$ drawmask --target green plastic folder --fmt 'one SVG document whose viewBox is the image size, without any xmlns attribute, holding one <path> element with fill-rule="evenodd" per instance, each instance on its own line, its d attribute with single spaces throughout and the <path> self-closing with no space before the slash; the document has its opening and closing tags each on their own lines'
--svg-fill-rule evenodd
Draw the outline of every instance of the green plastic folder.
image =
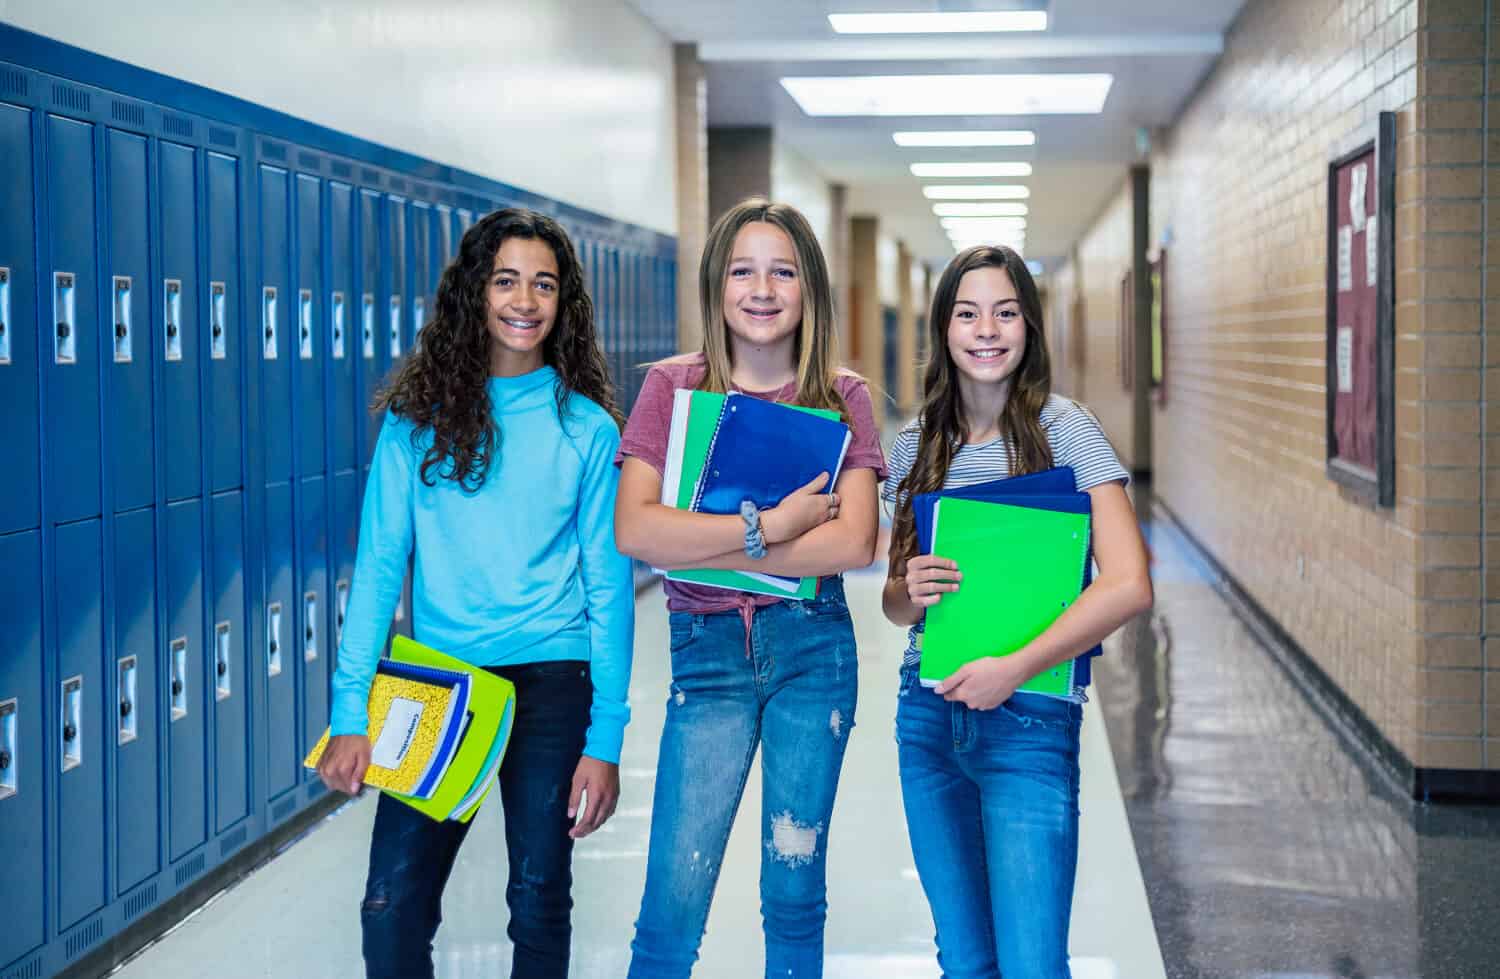
<svg viewBox="0 0 1500 979">
<path fill-rule="evenodd" d="M 1046 630 L 1080 595 L 1089 542 L 1090 516 L 985 501 L 943 498 L 935 506 L 933 553 L 956 562 L 964 578 L 958 591 L 947 594 L 927 611 L 919 676 L 924 685 L 933 686 L 978 657 L 1011 655 Z M 1073 693 L 1074 661 L 1070 660 L 1023 683 L 1019 689 L 1065 698 Z"/>
<path fill-rule="evenodd" d="M 466 672 L 471 676 L 468 726 L 446 773 L 430 799 L 419 799 L 394 793 L 388 794 L 435 820 L 468 822 L 478 810 L 489 791 L 504 755 L 514 713 L 515 691 L 510 681 L 397 634 L 392 643 L 391 658 L 397 661 Z"/>
<path fill-rule="evenodd" d="M 695 490 L 700 479 L 727 395 L 722 393 L 695 390 L 690 392 L 690 404 L 680 460 L 668 459 L 668 477 L 664 481 L 664 502 L 684 510 L 691 509 Z M 783 588 L 770 576 L 718 569 L 696 569 L 692 570 L 666 570 L 666 577 L 671 580 L 803 600 L 816 597 L 818 581 L 815 577 L 802 577 L 793 591 Z M 836 411 L 791 405 L 795 408 L 833 420 L 840 419 Z"/>
</svg>

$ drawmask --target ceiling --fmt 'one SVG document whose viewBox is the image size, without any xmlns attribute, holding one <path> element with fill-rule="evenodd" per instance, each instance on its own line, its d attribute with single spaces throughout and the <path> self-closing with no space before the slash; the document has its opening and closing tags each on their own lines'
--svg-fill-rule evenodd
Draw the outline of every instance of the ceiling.
<svg viewBox="0 0 1500 979">
<path fill-rule="evenodd" d="M 1064 257 L 1121 184 L 1129 164 L 1138 158 L 1137 130 L 1166 127 L 1219 56 L 1223 35 L 1245 0 L 1050 0 L 1046 32 L 999 34 L 840 35 L 833 32 L 826 15 L 844 12 L 991 10 L 1042 5 L 1018 0 L 766 0 L 754 4 L 712 0 L 631 0 L 642 13 L 674 41 L 697 43 L 707 71 L 709 126 L 772 126 L 778 140 L 807 159 L 827 180 L 848 186 L 851 214 L 877 214 L 883 232 L 904 241 L 913 253 L 940 266 L 953 251 L 920 187 L 925 183 L 1025 183 L 1031 187 L 1025 255 L 1049 268 Z M 788 76 L 1062 73 L 1111 73 L 1115 78 L 1101 113 L 1095 115 L 808 117 L 778 82 Z M 966 129 L 1029 129 L 1037 134 L 1033 147 L 899 148 L 890 135 L 897 130 L 961 130 Z M 1030 161 L 1034 174 L 1022 180 L 923 180 L 909 174 L 913 161 Z"/>
</svg>

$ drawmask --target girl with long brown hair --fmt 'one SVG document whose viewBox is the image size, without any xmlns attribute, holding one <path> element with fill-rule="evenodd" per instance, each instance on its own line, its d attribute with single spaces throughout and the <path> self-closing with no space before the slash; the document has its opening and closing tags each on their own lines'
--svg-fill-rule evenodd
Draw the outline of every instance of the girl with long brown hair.
<svg viewBox="0 0 1500 979">
<path fill-rule="evenodd" d="M 898 758 L 905 810 L 917 870 L 934 915 L 940 969 L 954 979 L 1066 979 L 1068 929 L 1078 845 L 1078 757 L 1083 691 L 1062 699 L 1016 690 L 1026 680 L 1088 650 L 1153 602 L 1145 548 L 1124 486 L 1129 478 L 1089 410 L 1052 392 L 1039 293 L 1023 259 L 1011 248 L 982 246 L 964 250 L 949 263 L 936 286 L 928 321 L 931 334 L 921 414 L 896 437 L 884 497 L 896 506 L 882 609 L 893 624 L 911 626 L 897 709 Z M 1054 624 L 1019 651 L 972 661 L 931 689 L 918 681 L 920 638 L 926 611 L 962 587 L 963 568 L 939 555 L 919 555 L 911 505 L 912 495 L 1040 471 L 1055 466 L 1072 467 L 1077 489 L 1090 495 L 1097 578 Z M 1016 554 L 1016 573 L 1025 575 L 1026 555 Z"/>
</svg>

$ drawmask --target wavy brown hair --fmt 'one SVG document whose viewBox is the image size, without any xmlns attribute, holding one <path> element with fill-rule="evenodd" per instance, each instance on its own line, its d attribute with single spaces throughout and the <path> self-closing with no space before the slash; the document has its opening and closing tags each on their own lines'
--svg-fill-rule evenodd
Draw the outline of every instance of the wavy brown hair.
<svg viewBox="0 0 1500 979">
<path fill-rule="evenodd" d="M 1038 290 L 1024 260 L 1013 249 L 1003 246 L 977 246 L 961 252 L 946 267 L 934 291 L 928 322 L 930 355 L 925 370 L 919 442 L 913 467 L 898 485 L 893 519 L 890 574 L 904 576 L 906 563 L 918 550 L 910 499 L 913 495 L 942 489 L 952 460 L 970 428 L 991 420 L 965 418 L 956 367 L 948 350 L 947 335 L 962 277 L 972 270 L 991 267 L 1004 269 L 1015 286 L 1025 326 L 1026 345 L 1022 359 L 1011 376 L 1012 387 L 998 422 L 1008 450 L 1011 476 L 1050 469 L 1054 459 L 1039 417 L 1051 391 L 1050 363 Z"/>
<path fill-rule="evenodd" d="M 374 411 L 390 410 L 414 423 L 413 446 L 427 429 L 433 436 L 419 469 L 423 482 L 430 486 L 439 478 L 452 480 L 471 493 L 481 487 L 500 448 L 501 432 L 493 417 L 488 387 L 491 338 L 487 328 L 488 307 L 487 288 L 496 255 L 505 239 L 541 240 L 552 249 L 559 271 L 558 318 L 542 345 L 543 362 L 556 371 L 555 397 L 560 418 L 567 416 L 571 394 L 580 393 L 606 410 L 618 425 L 623 425 L 577 254 L 565 230 L 552 219 L 524 208 L 506 208 L 483 217 L 464 234 L 456 257 L 443 271 L 437 290 L 435 316 L 421 328 L 418 344 L 375 400 Z"/>
<path fill-rule="evenodd" d="M 797 262 L 802 298 L 802 319 L 795 338 L 794 357 L 797 376 L 797 400 L 800 405 L 837 411 L 849 423 L 849 409 L 836 389 L 837 366 L 837 332 L 828 266 L 815 234 L 806 218 L 794 207 L 754 196 L 734 206 L 719 217 L 708 234 L 699 268 L 700 310 L 704 327 L 702 348 L 707 369 L 699 389 L 724 393 L 729 389 L 732 364 L 729 330 L 723 312 L 725 284 L 735 239 L 746 224 L 765 222 L 782 230 L 792 243 Z"/>
</svg>

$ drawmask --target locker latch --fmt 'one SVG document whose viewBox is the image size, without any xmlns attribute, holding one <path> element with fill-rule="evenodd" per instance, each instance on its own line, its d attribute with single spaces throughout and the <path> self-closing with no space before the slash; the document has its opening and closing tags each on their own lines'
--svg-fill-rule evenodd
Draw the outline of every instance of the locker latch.
<svg viewBox="0 0 1500 979">
<path fill-rule="evenodd" d="M 401 355 L 401 336 L 400 332 L 402 303 L 400 294 L 390 296 L 389 307 L 389 355 L 393 360 Z"/>
<path fill-rule="evenodd" d="M 277 289 L 272 286 L 263 286 L 262 310 L 263 360 L 274 360 L 278 357 L 276 332 L 277 310 Z"/>
<path fill-rule="evenodd" d="M 314 355 L 313 330 L 313 296 L 310 289 L 300 289 L 298 297 L 299 346 L 299 358 L 305 360 L 312 360 Z"/>
<path fill-rule="evenodd" d="M 318 597 L 316 591 L 310 591 L 304 594 L 304 660 L 309 663 L 318 659 L 317 634 Z"/>
<path fill-rule="evenodd" d="M 344 359 L 345 353 L 345 304 L 344 293 L 340 291 L 334 291 L 331 296 L 331 323 L 332 357 L 338 360 Z"/>
<path fill-rule="evenodd" d="M 137 658 L 132 655 L 121 658 L 118 662 L 118 672 L 119 719 L 117 735 L 117 743 L 122 745 L 135 740 L 138 733 L 137 712 L 135 708 L 137 701 Z"/>
<path fill-rule="evenodd" d="M 350 591 L 350 585 L 348 579 L 339 579 L 335 585 L 335 598 L 336 602 L 335 615 L 335 650 L 342 644 L 342 633 L 345 623 Z"/>
<path fill-rule="evenodd" d="M 9 267 L 0 267 L 0 365 L 9 364 L 11 360 L 10 323 L 10 297 L 11 275 Z"/>
<path fill-rule="evenodd" d="M 419 341 L 421 331 L 425 324 L 425 298 L 419 296 L 414 299 L 413 312 L 413 328 L 414 344 Z"/>
<path fill-rule="evenodd" d="M 15 795 L 18 789 L 17 770 L 17 698 L 11 698 L 0 702 L 0 800 Z"/>
<path fill-rule="evenodd" d="M 81 730 L 82 708 L 82 676 L 78 675 L 63 681 L 61 693 L 61 715 L 63 720 L 61 753 L 63 773 L 80 765 L 82 761 L 82 741 Z"/>
<path fill-rule="evenodd" d="M 366 292 L 362 297 L 362 357 L 367 360 L 373 360 L 375 355 L 375 294 Z"/>
<path fill-rule="evenodd" d="M 170 719 L 174 722 L 186 716 L 188 712 L 187 658 L 188 644 L 187 637 L 177 637 L 170 642 Z"/>
<path fill-rule="evenodd" d="M 55 362 L 59 364 L 76 364 L 76 323 L 75 278 L 73 274 L 65 272 L 54 272 L 54 308 L 56 324 L 55 339 Z"/>
<path fill-rule="evenodd" d="M 282 607 L 280 602 L 267 605 L 267 654 L 268 676 L 274 677 L 282 673 L 281 636 Z"/>
<path fill-rule="evenodd" d="M 232 672 L 230 667 L 232 628 L 230 621 L 216 623 L 214 637 L 215 679 L 215 701 L 222 701 L 229 698 L 232 692 L 231 683 Z"/>
<path fill-rule="evenodd" d="M 128 276 L 114 276 L 113 281 L 113 291 L 114 335 L 113 340 L 114 360 L 118 363 L 129 363 L 133 358 L 132 327 L 132 305 L 131 301 L 132 279 Z"/>
<path fill-rule="evenodd" d="M 181 306 L 182 288 L 181 281 L 177 279 L 165 279 L 164 284 L 163 311 L 164 311 L 165 357 L 167 361 L 180 361 L 182 357 L 182 327 Z"/>
<path fill-rule="evenodd" d="M 225 282 L 210 282 L 210 339 L 211 359 L 222 360 L 227 358 L 227 290 Z"/>
</svg>

